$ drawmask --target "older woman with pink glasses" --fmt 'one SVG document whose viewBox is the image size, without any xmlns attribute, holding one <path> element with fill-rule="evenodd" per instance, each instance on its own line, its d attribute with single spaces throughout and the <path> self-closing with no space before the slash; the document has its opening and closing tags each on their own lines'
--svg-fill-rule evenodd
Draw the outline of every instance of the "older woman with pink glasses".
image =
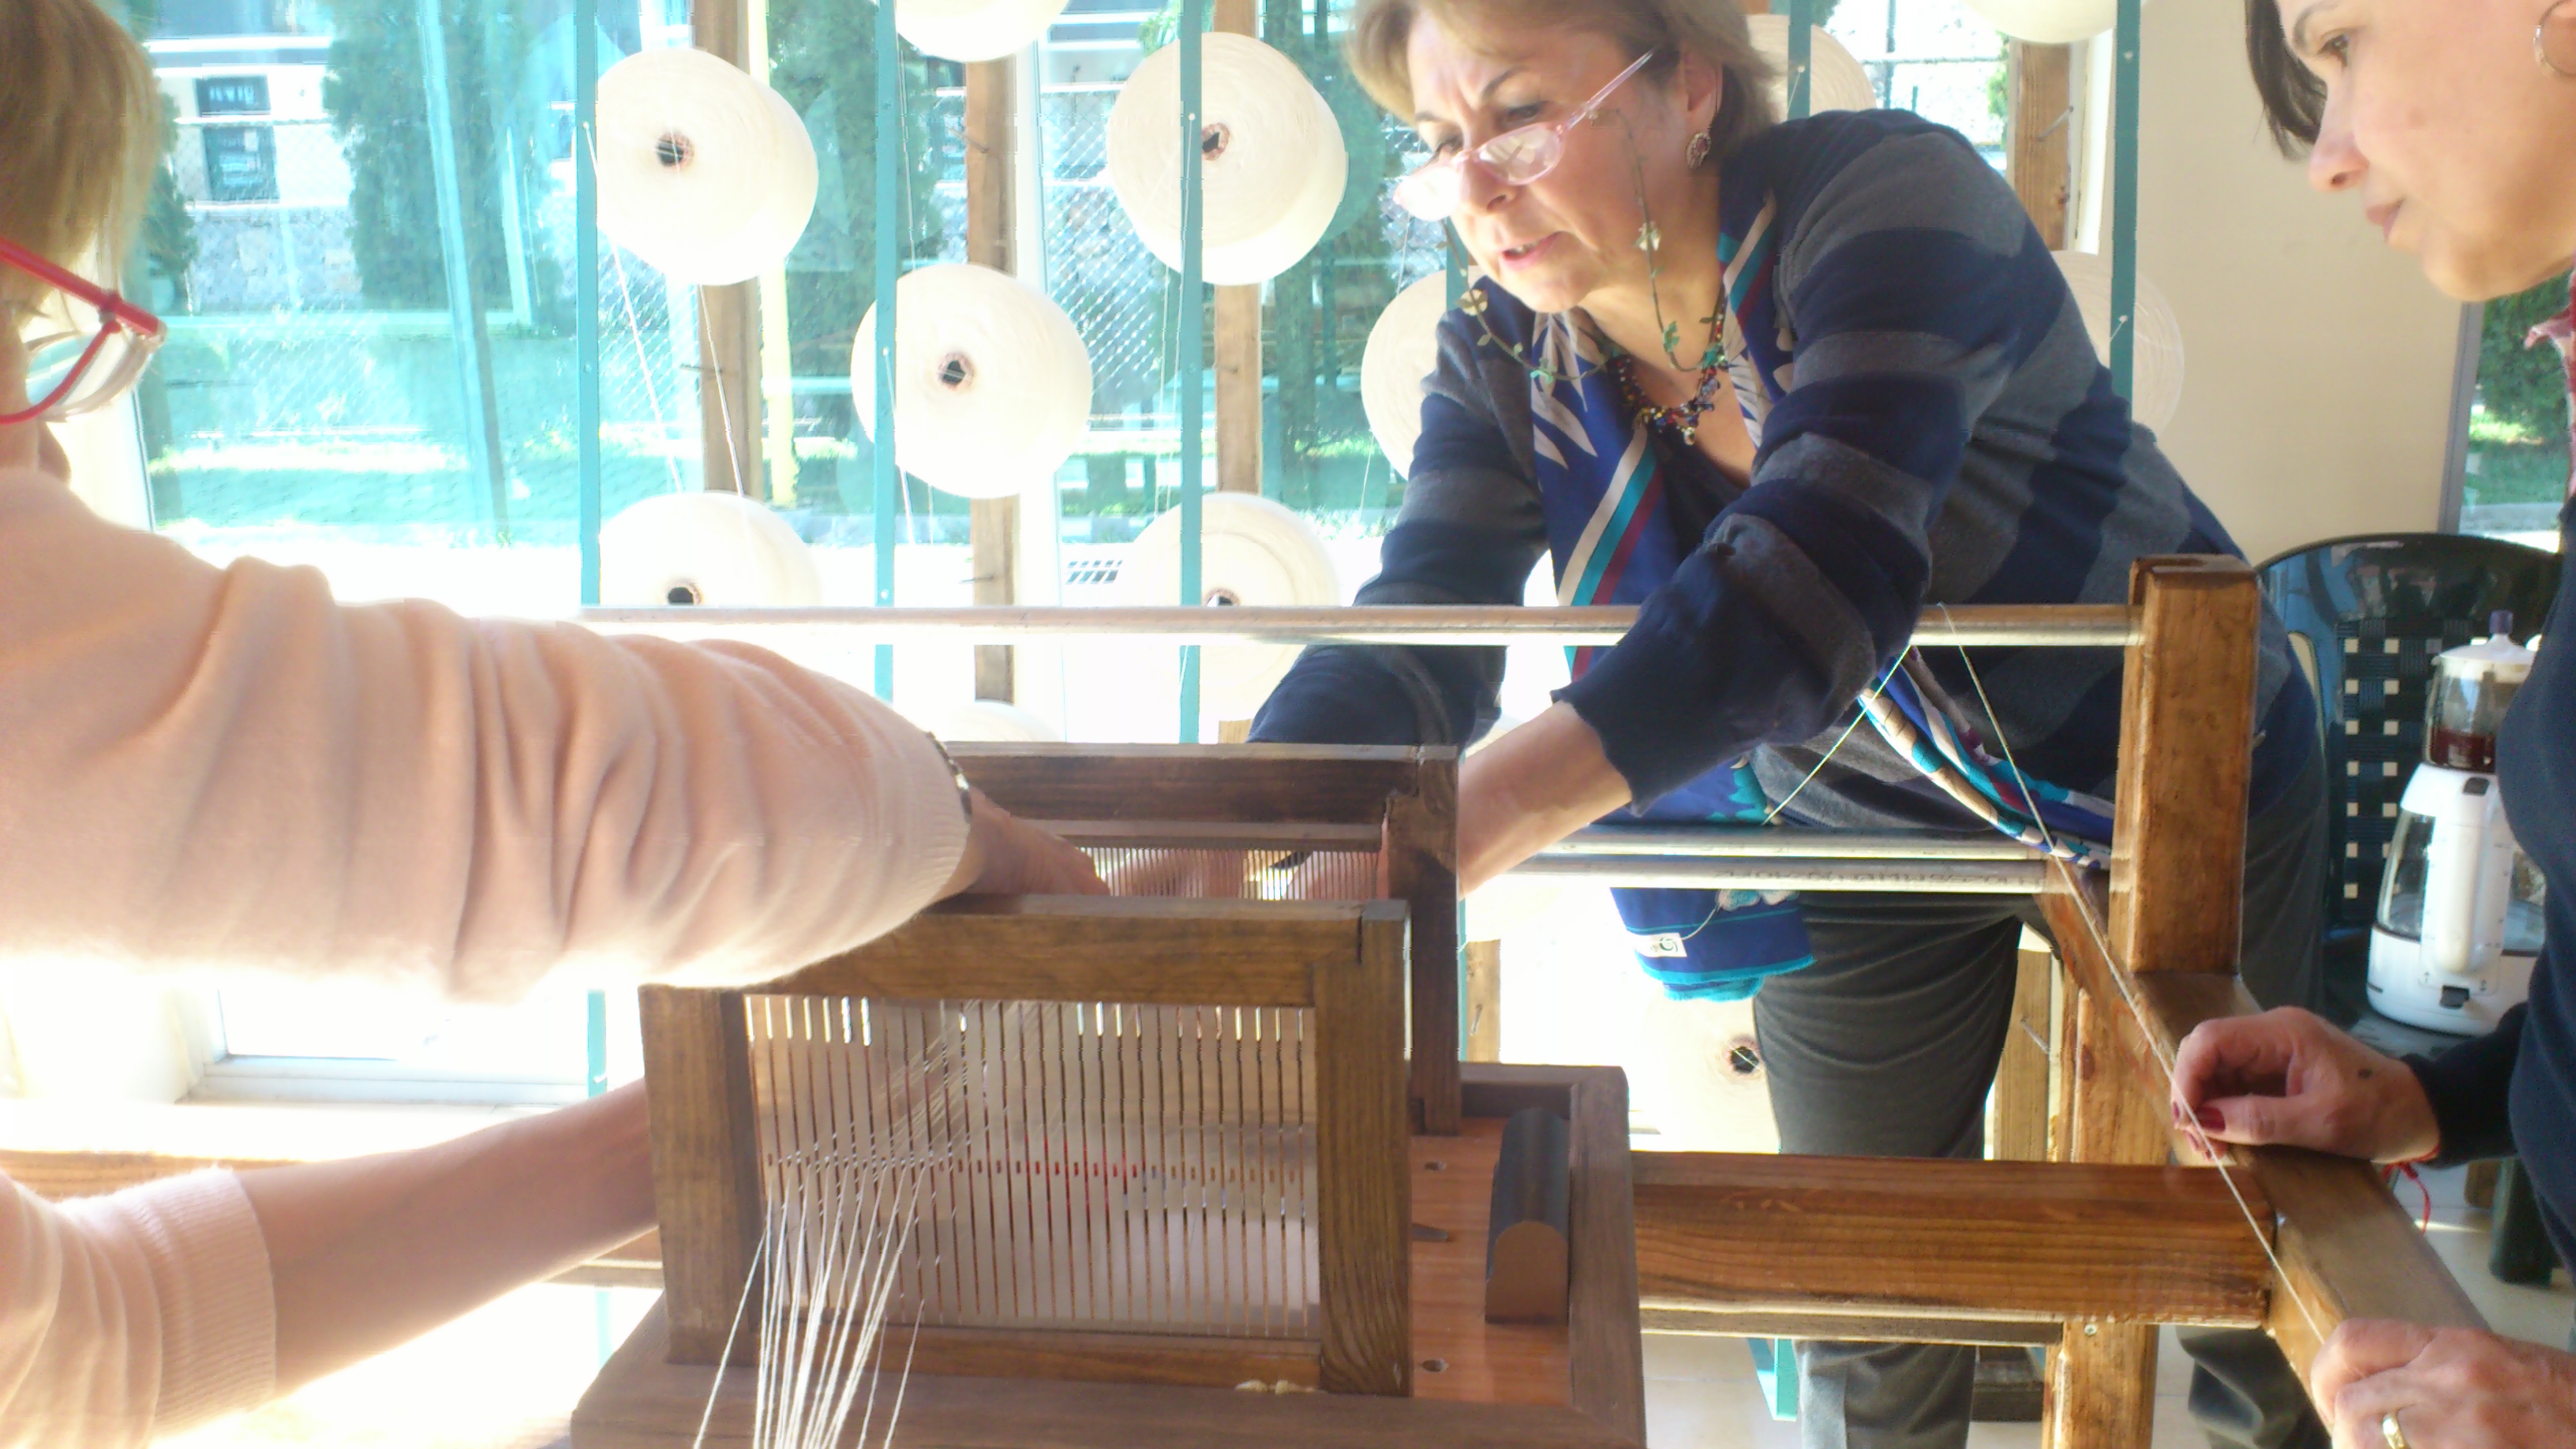
<svg viewBox="0 0 2576 1449">
<path fill-rule="evenodd" d="M 1460 784 L 1460 881 L 1471 887 L 1596 819 L 1977 831 L 2102 844 L 2121 708 L 2117 657 L 2098 652 L 1909 650 L 1919 619 L 1946 604 L 2125 601 L 2130 561 L 2154 553 L 2234 553 L 2233 543 L 2112 388 L 2061 273 L 2012 191 L 1960 135 L 1902 111 L 1836 112 L 1783 123 L 1735 0 L 1360 0 L 1348 46 L 1355 74 L 1431 153 L 1398 200 L 1454 229 L 1484 275 L 1444 320 L 1403 505 L 1363 604 L 1519 603 L 1534 565 L 1549 561 L 1561 603 L 1638 605 L 1640 622 L 1615 646 L 1581 651 L 1557 704 L 1466 761 Z M 1840 1155 L 1976 1156 L 2031 903 L 2004 897 L 1617 891 L 1639 967 L 1676 998 L 1751 999 L 1783 1150 Z M 2314 984 L 2324 820 L 2312 700 L 2276 623 L 2262 637 L 2243 974 L 2262 999 L 2304 1003 Z M 1309 650 L 1259 712 L 1256 740 L 1462 745 L 1492 725 L 1503 650 L 1339 647 Z M 1802 1434 L 1812 1449 L 1954 1449 L 1966 1440 L 1975 1354 L 1944 1346 L 1802 1343 Z M 1862 695 L 2005 756 L 1926 768 L 1855 709 Z"/>
</svg>

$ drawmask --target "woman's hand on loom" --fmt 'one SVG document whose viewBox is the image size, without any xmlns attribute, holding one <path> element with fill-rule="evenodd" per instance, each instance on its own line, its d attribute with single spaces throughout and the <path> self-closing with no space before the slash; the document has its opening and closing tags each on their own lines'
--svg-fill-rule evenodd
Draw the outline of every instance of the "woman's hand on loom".
<svg viewBox="0 0 2576 1449">
<path fill-rule="evenodd" d="M 976 790 L 971 793 L 972 820 L 968 841 L 957 868 L 941 894 L 942 898 L 963 894 L 1108 894 L 1108 889 L 1083 851 L 1009 815 Z"/>
<path fill-rule="evenodd" d="M 2190 1116 L 2214 1140 L 2247 1145 L 2286 1144 L 2382 1162 L 2410 1161 L 2436 1152 L 2440 1134 L 2429 1101 L 2413 1071 L 2301 1009 L 2281 1008 L 2260 1015 L 2207 1021 L 2195 1028 L 2179 1047 L 2171 1080 L 2176 1117 Z"/>
<path fill-rule="evenodd" d="M 2576 1443 L 2576 1355 L 2464 1328 L 2435 1328 L 2384 1320 L 2348 1320 L 2339 1327 L 2316 1358 L 2311 1377 L 2315 1400 L 2325 1409 L 2338 1449 L 2384 1449 L 2383 1418 L 2392 1414 L 2409 1449 L 2516 1449 Z"/>
<path fill-rule="evenodd" d="M 1458 891 L 1470 893 L 1540 851 L 1631 800 L 1628 783 L 1608 760 L 1599 736 L 1570 705 L 1559 702 L 1464 760 L 1460 772 Z"/>
</svg>

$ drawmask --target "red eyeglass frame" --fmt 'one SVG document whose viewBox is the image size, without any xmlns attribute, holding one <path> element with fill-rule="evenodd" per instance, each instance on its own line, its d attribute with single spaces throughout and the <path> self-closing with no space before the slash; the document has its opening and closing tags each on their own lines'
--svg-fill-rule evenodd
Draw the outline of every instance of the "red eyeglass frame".
<svg viewBox="0 0 2576 1449">
<path fill-rule="evenodd" d="M 102 320 L 100 328 L 79 360 L 54 389 L 22 411 L 0 413 L 0 426 L 18 425 L 48 417 L 75 390 L 114 333 L 125 333 L 146 357 L 166 340 L 167 325 L 156 315 L 132 303 L 113 290 L 103 287 L 0 237 L 0 264 L 11 266 L 98 309 Z"/>
</svg>

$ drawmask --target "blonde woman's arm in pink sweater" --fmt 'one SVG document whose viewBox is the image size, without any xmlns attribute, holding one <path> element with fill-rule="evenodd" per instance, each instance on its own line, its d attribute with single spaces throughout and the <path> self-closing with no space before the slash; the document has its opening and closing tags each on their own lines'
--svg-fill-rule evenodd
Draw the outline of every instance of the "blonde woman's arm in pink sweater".
<svg viewBox="0 0 2576 1449">
<path fill-rule="evenodd" d="M 94 1199 L 51 1205 L 0 1177 L 0 1449 L 122 1449 L 256 1404 L 275 1392 L 278 1318 L 260 1222 L 238 1179 L 227 1173 L 201 1173 Z"/>
<path fill-rule="evenodd" d="M 13 952 L 112 957 L 149 966 L 242 965 L 413 981 L 463 999 L 510 1000 L 559 965 L 598 979 L 662 973 L 750 980 L 860 943 L 914 914 L 958 874 L 967 837 L 951 775 L 924 736 L 879 702 L 753 648 L 604 638 L 573 626 L 469 620 L 430 604 L 337 605 L 318 572 L 246 561 L 218 571 L 167 540 L 100 522 L 53 476 L 27 469 L 0 474 L 0 938 Z"/>
<path fill-rule="evenodd" d="M 577 1105 L 416 1150 L 243 1173 L 206 1173 L 61 1206 L 41 1202 L 0 1178 L 0 1449 L 126 1449 L 244 1408 L 409 1339 L 518 1285 L 558 1273 L 647 1230 L 654 1219 L 644 1094 L 640 1082 Z"/>
</svg>

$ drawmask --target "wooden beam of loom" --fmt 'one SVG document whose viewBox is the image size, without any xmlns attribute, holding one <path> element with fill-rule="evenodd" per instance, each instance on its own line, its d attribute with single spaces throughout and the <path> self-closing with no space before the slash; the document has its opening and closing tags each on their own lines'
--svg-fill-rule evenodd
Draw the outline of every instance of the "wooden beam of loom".
<svg viewBox="0 0 2576 1449">
<path fill-rule="evenodd" d="M 2158 1333 L 2154 1324 L 2096 1312 L 2069 1313 L 2058 1351 L 2050 1360 L 2044 1398 L 2044 1440 L 2050 1449 L 2151 1449 Z M 2141 1089 L 2117 1058 L 2107 1020 L 2124 1012 L 2119 1003 L 2084 993 L 2075 999 L 2076 1018 L 2071 1163 L 2056 1170 L 2101 1170 L 2073 1165 L 2092 1163 L 2157 1164 L 2146 1171 L 2176 1171 L 2165 1167 L 2164 1104 Z M 2232 1244 L 2253 1255 L 2248 1266 L 2259 1291 L 2270 1286 L 2259 1201 L 2250 1194 L 2240 1208 L 2236 1190 L 2213 1169 L 2197 1169 L 2225 1214 L 2218 1223 Z"/>
<path fill-rule="evenodd" d="M 2259 1192 L 2277 1216 L 2275 1251 L 2283 1266 L 2266 1325 L 2304 1376 L 2325 1336 L 2348 1318 L 2397 1318 L 2433 1326 L 2486 1327 L 2486 1322 L 2372 1164 L 2288 1148 L 2228 1148 L 2224 1159 L 2250 1194 Z M 2137 1010 L 2107 1013 L 2119 1024 L 2120 1057 L 2146 1093 L 2159 1100 L 2171 1094 L 2164 1065 L 2195 1026 L 2206 1020 L 2259 1014 L 2260 1009 L 2233 976 L 2180 973 L 2134 976 L 2103 955 L 2084 928 L 2071 898 L 2062 887 L 2042 899 L 2066 961 L 2089 996 L 2115 1003 L 2134 999 Z M 2183 1128 L 2167 1127 L 2169 1146 L 2188 1161 L 2198 1159 L 2197 1144 Z"/>
<path fill-rule="evenodd" d="M 1138 832 L 1119 844 L 1131 847 L 1206 848 L 1212 838 L 1242 838 L 1247 827 L 1281 825 L 1322 832 L 1306 848 L 1344 847 L 1333 826 L 1376 829 L 1380 895 L 1410 906 L 1410 1109 L 1415 1128 L 1441 1136 L 1457 1131 L 1460 968 L 1456 921 L 1456 751 L 1447 749 L 1262 745 L 1185 746 L 958 745 L 952 751 L 967 777 L 1003 808 L 1026 819 L 1080 823 L 1087 842 L 1107 843 L 1107 828 L 1125 823 Z"/>
<path fill-rule="evenodd" d="M 1644 1301 L 1657 1307 L 1707 1307 L 1736 1312 L 1864 1314 L 1886 1319 L 2088 1320 L 2254 1327 L 2264 1322 L 2269 1267 L 2224 1184 L 2208 1169 L 1698 1153 L 1633 1153 L 1638 1272 Z"/>
<path fill-rule="evenodd" d="M 1036 745 L 959 743 L 950 747 L 962 771 L 1001 808 L 1028 818 L 1087 821 L 1380 824 L 1390 795 L 1411 793 L 1425 758 L 1450 753 L 1398 747 L 1342 747 L 1287 745 Z"/>
<path fill-rule="evenodd" d="M 2171 1091 L 2168 1067 L 2185 1036 L 2201 1021 L 2259 1011 L 2236 977 L 2259 598 L 2250 570 L 2234 560 L 2145 559 L 2132 570 L 2132 599 L 2142 613 L 2141 642 L 2130 647 L 2125 674 L 2117 850 L 2108 890 L 2067 870 L 2055 870 L 2041 904 L 2062 959 L 2081 990 L 2075 1157 L 2161 1154 L 2167 1147 L 2198 1161 L 2197 1143 L 2164 1108 Z M 2304 1376 L 2324 1335 L 2348 1317 L 2398 1317 L 2429 1324 L 2484 1327 L 2484 1322 L 2369 1164 L 2283 1149 L 2229 1150 L 2225 1158 L 2241 1191 L 2268 1202 L 2278 1260 L 2266 1325 Z M 2125 1097 L 2134 1104 L 2117 1130 L 2100 1129 L 2101 1104 Z M 2137 1414 L 2122 1412 L 2110 1442 L 2135 1437 Z"/>
</svg>

